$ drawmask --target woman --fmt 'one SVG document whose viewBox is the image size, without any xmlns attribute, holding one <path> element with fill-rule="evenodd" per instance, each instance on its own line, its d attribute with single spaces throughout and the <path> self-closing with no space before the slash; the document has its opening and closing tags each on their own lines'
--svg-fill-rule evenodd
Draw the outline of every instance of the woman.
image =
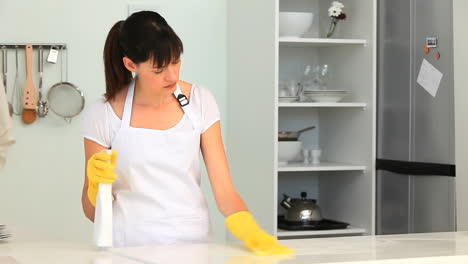
<svg viewBox="0 0 468 264">
<path fill-rule="evenodd" d="M 86 174 L 82 197 L 84 214 L 93 222 L 98 183 L 113 183 L 113 202 L 114 245 L 118 247 L 157 244 L 209 242 L 211 237 L 208 208 L 200 187 L 199 151 L 202 152 L 217 206 L 226 219 L 226 227 L 251 250 L 258 255 L 289 254 L 291 250 L 281 245 L 271 236 L 258 227 L 243 201 L 233 187 L 222 142 L 218 108 L 213 96 L 206 88 L 178 80 L 183 48 L 182 42 L 163 17 L 154 12 L 144 11 L 133 14 L 124 21 L 117 22 L 108 33 L 104 49 L 106 88 L 105 97 L 90 108 L 84 120 L 84 141 L 86 164 Z M 105 149 L 112 149 L 112 155 L 100 151 Z"/>
</svg>

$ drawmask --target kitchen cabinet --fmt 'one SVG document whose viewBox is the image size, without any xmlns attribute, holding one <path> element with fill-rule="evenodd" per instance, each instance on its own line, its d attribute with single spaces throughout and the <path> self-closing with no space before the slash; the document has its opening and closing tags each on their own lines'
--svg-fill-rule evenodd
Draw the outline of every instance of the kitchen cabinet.
<svg viewBox="0 0 468 264">
<path fill-rule="evenodd" d="M 468 67 L 468 50 L 464 47 L 468 40 L 468 36 L 465 32 L 464 23 L 464 15 L 468 10 L 468 2 L 461 0 L 453 0 L 453 26 L 454 30 L 453 34 L 454 52 L 454 89 L 455 121 L 455 138 L 456 142 L 455 147 L 456 179 L 456 194 L 457 230 L 468 230 L 468 163 L 465 161 L 468 156 L 468 114 L 468 106 L 465 99 L 468 98 L 468 90 L 464 87 L 468 87 L 468 77 L 465 72 Z"/>
<path fill-rule="evenodd" d="M 330 23 L 327 10 L 332 1 L 318 0 L 270 0 L 248 1 L 228 1 L 228 30 L 227 34 L 228 50 L 227 96 L 228 100 L 227 151 L 232 175 L 235 186 L 262 227 L 279 238 L 299 238 L 319 236 L 340 236 L 374 234 L 375 198 L 376 92 L 376 0 L 342 0 L 348 19 L 338 23 L 339 29 L 333 38 L 323 38 Z M 299 80 L 307 64 L 329 64 L 331 74 L 328 84 L 329 89 L 348 90 L 349 94 L 341 102 L 331 103 L 303 102 L 278 102 L 279 81 Z M 350 223 L 349 229 L 313 231 L 289 231 L 278 229 L 277 216 L 285 212 L 279 205 L 284 193 L 292 197 L 299 197 L 301 191 L 306 191 L 309 198 L 316 199 L 325 218 Z M 300 162 L 282 165 L 278 164 L 278 151 L 277 132 L 285 130 L 298 130 L 312 125 L 317 126 L 314 130 L 303 133 L 301 139 L 306 148 L 320 148 L 322 152 L 322 162 L 315 165 Z M 314 12 L 314 19 L 311 29 L 301 38 L 278 37 L 279 11 Z"/>
</svg>

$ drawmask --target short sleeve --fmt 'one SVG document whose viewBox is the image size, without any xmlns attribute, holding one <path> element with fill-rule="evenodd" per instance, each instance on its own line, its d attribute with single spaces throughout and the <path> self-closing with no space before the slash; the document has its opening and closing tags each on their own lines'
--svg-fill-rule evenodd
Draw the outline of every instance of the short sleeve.
<svg viewBox="0 0 468 264">
<path fill-rule="evenodd" d="M 89 107 L 85 112 L 83 120 L 82 129 L 83 137 L 93 141 L 105 147 L 109 148 L 111 145 L 111 127 L 109 123 L 107 111 L 107 104 L 104 98 L 100 98 L 100 99 Z"/>
<path fill-rule="evenodd" d="M 220 113 L 218 105 L 215 98 L 211 92 L 211 91 L 206 88 L 202 86 L 198 86 L 199 90 L 200 98 L 201 109 L 202 125 L 201 129 L 202 127 L 201 133 L 203 133 L 216 122 L 220 120 Z"/>
</svg>

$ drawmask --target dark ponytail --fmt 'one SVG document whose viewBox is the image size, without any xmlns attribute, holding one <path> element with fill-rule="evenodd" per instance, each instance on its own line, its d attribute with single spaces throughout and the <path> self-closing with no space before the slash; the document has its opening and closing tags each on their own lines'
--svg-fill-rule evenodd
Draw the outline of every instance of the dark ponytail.
<svg viewBox="0 0 468 264">
<path fill-rule="evenodd" d="M 151 60 L 155 68 L 161 68 L 177 61 L 183 52 L 183 45 L 181 40 L 161 15 L 155 12 L 149 11 L 140 11 L 133 14 L 124 21 L 117 22 L 111 29 L 107 37 L 104 49 L 104 60 L 106 84 L 106 99 L 109 100 L 114 98 L 118 91 L 125 88 L 132 80 L 132 74 L 123 66 L 123 56 L 127 57 L 137 64 Z"/>
<path fill-rule="evenodd" d="M 123 59 L 124 55 L 121 48 L 120 44 L 119 35 L 121 26 L 124 21 L 120 21 L 115 23 L 109 32 L 105 44 L 103 57 L 104 57 L 105 76 L 106 86 L 106 92 L 105 94 L 106 100 L 110 100 L 114 98 L 118 91 L 131 82 L 132 76 L 131 72 L 126 69 L 123 63 Z"/>
</svg>

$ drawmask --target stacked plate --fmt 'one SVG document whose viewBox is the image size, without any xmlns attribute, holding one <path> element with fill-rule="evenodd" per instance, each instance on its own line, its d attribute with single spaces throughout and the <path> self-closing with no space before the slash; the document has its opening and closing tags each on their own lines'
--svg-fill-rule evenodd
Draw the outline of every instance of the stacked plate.
<svg viewBox="0 0 468 264">
<path fill-rule="evenodd" d="M 11 233 L 10 235 L 6 230 L 6 229 L 5 225 L 1 225 L 0 223 L 0 241 L 5 240 L 10 237 L 11 237 Z"/>
<path fill-rule="evenodd" d="M 337 102 L 343 99 L 348 93 L 348 91 L 344 90 L 318 90 L 314 91 L 303 91 L 304 96 L 307 100 L 315 102 Z"/>
<path fill-rule="evenodd" d="M 279 96 L 279 102 L 293 102 L 298 101 L 299 97 L 300 96 Z"/>
</svg>

